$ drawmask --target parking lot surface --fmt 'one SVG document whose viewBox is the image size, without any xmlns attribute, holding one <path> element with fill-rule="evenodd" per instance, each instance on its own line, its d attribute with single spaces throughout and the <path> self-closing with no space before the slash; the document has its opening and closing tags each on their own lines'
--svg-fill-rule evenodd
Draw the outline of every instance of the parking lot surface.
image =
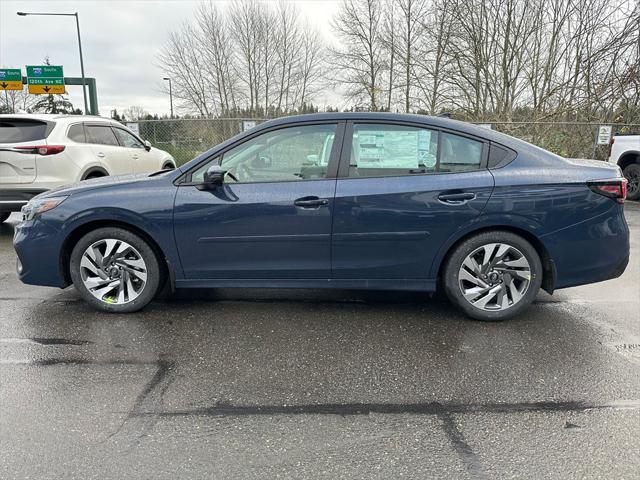
<svg viewBox="0 0 640 480">
<path fill-rule="evenodd" d="M 467 320 L 445 301 L 418 294 L 380 292 L 232 290 L 181 292 L 173 298 L 156 301 L 142 312 L 128 315 L 105 315 L 91 310 L 70 287 L 63 291 L 20 284 L 14 272 L 15 256 L 11 243 L 16 216 L 0 227 L 0 477 L 5 478 L 525 478 L 640 478 L 640 205 L 629 201 L 625 207 L 631 231 L 632 257 L 624 276 L 611 281 L 541 295 L 524 315 L 503 323 L 483 323 Z"/>
</svg>

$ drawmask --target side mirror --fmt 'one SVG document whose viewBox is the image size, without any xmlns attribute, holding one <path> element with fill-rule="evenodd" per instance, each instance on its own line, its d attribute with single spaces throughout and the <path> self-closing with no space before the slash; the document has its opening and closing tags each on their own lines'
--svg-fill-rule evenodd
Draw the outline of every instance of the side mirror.
<svg viewBox="0 0 640 480">
<path fill-rule="evenodd" d="M 202 190 L 213 190 L 223 184 L 226 171 L 222 169 L 219 165 L 211 165 L 204 174 L 203 179 L 203 183 L 198 188 Z"/>
<path fill-rule="evenodd" d="M 150 151 L 152 147 L 151 143 L 147 140 L 145 140 L 144 143 L 144 147 L 146 151 Z"/>
</svg>

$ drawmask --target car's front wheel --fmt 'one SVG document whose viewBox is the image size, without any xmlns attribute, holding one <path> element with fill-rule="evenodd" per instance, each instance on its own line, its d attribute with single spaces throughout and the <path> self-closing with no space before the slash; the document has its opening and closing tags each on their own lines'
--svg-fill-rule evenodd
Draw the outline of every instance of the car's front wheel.
<svg viewBox="0 0 640 480">
<path fill-rule="evenodd" d="M 539 255 L 533 246 L 523 238 L 510 232 L 497 231 L 480 233 L 465 240 L 457 246 L 449 257 L 445 267 L 443 279 L 445 290 L 449 299 L 469 316 L 475 319 L 486 321 L 500 321 L 511 317 L 521 312 L 533 302 L 539 290 L 542 280 L 542 266 Z"/>
<path fill-rule="evenodd" d="M 161 283 L 161 270 L 159 262 L 153 250 L 146 241 L 139 236 L 127 230 L 107 227 L 94 230 L 82 237 L 75 246 L 70 256 L 70 273 L 74 286 L 84 300 L 99 310 L 115 313 L 125 313 L 139 310 L 148 304 L 155 296 Z"/>
</svg>

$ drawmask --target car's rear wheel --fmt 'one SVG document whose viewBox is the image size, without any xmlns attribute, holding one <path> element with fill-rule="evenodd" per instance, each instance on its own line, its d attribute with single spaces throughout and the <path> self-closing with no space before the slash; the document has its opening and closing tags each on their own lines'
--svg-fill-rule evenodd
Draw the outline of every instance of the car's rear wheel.
<svg viewBox="0 0 640 480">
<path fill-rule="evenodd" d="M 449 257 L 445 266 L 443 281 L 447 295 L 451 301 L 472 318 L 485 321 L 500 321 L 517 315 L 530 305 L 538 293 L 542 280 L 542 266 L 539 255 L 531 244 L 521 237 L 510 232 L 497 231 L 480 233 L 465 240 L 455 248 Z"/>
<path fill-rule="evenodd" d="M 627 188 L 627 199 L 632 200 L 636 200 L 640 199 L 640 164 L 631 164 L 624 168 L 623 174 L 628 181 Z"/>
<path fill-rule="evenodd" d="M 0 223 L 2 223 L 6 221 L 9 217 L 11 214 L 11 212 L 0 212 Z"/>
<path fill-rule="evenodd" d="M 125 313 L 139 310 L 148 304 L 155 296 L 161 283 L 161 270 L 159 262 L 153 250 L 148 243 L 137 235 L 124 229 L 107 227 L 94 230 L 80 239 L 73 249 L 70 260 L 70 272 L 73 284 L 84 300 L 99 310 L 115 313 Z"/>
</svg>

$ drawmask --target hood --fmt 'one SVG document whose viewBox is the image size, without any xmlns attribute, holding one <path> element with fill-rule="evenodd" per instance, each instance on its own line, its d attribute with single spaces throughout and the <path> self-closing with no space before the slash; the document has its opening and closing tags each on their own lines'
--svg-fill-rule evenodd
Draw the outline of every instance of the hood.
<svg viewBox="0 0 640 480">
<path fill-rule="evenodd" d="M 63 195 L 68 196 L 78 193 L 87 191 L 116 185 L 120 185 L 147 181 L 151 179 L 148 173 L 142 174 L 134 174 L 118 176 L 107 176 L 86 180 L 72 184 L 62 186 L 43 193 L 33 198 L 43 198 L 59 196 Z"/>
</svg>

